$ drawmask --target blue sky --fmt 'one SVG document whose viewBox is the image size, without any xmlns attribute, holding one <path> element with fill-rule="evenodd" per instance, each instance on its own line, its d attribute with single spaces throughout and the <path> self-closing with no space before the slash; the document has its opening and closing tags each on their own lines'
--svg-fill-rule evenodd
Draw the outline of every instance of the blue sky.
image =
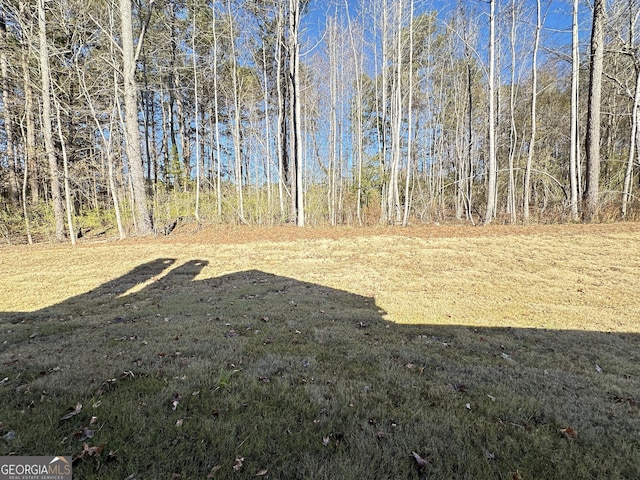
<svg viewBox="0 0 640 480">
<path fill-rule="evenodd" d="M 548 11 L 544 26 L 545 30 L 544 35 L 547 41 L 556 45 L 560 44 L 569 45 L 571 41 L 571 13 L 572 5 L 569 0 L 542 0 L 542 9 Z M 334 11 L 337 4 L 340 11 L 344 11 L 345 0 L 311 0 L 309 11 L 303 20 L 303 24 L 311 38 L 320 35 L 323 29 L 327 11 Z M 416 11 L 437 11 L 442 21 L 446 21 L 452 11 L 458 4 L 457 0 L 415 0 Z M 588 38 L 590 28 L 590 9 L 581 1 L 580 23 L 580 31 L 581 42 Z M 489 6 L 487 0 L 473 0 L 465 2 L 465 7 L 469 10 L 475 10 L 485 12 L 488 16 Z M 531 10 L 530 22 L 535 22 L 535 0 L 518 0 L 518 5 L 524 5 Z M 347 0 L 353 19 L 357 16 L 360 0 Z M 508 7 L 512 0 L 498 0 L 498 9 Z M 488 17 L 483 19 L 480 15 L 477 20 L 488 25 Z M 394 0 L 388 0 L 391 5 Z"/>
</svg>

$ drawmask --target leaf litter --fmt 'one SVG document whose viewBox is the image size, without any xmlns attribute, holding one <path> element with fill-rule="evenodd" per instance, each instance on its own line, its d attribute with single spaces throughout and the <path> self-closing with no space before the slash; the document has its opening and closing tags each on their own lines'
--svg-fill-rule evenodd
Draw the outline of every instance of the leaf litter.
<svg viewBox="0 0 640 480">
<path fill-rule="evenodd" d="M 81 412 L 82 408 L 83 407 L 81 403 L 77 403 L 75 407 L 70 408 L 68 412 L 59 419 L 62 420 L 67 420 L 77 415 Z"/>
</svg>

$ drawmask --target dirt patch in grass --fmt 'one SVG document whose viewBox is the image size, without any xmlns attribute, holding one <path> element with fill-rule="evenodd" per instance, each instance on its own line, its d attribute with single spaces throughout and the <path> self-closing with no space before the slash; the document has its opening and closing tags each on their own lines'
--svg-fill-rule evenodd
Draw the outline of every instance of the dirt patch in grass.
<svg viewBox="0 0 640 480">
<path fill-rule="evenodd" d="M 219 478 L 263 476 L 267 478 L 513 478 L 515 471 L 524 478 L 636 478 L 640 476 L 639 347 L 640 304 L 633 292 L 640 291 L 640 227 L 636 224 L 467 228 L 453 227 L 390 229 L 207 228 L 191 233 L 187 225 L 169 238 L 84 243 L 77 248 L 51 245 L 0 248 L 0 455 L 73 455 L 78 478 Z M 63 417 L 78 404 L 83 408 L 63 421 Z M 412 451 L 428 462 L 420 468 Z"/>
</svg>

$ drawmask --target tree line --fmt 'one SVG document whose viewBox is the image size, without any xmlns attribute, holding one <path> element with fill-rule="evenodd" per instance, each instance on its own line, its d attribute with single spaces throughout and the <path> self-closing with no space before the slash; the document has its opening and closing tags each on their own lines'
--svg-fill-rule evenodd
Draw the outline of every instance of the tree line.
<svg viewBox="0 0 640 480">
<path fill-rule="evenodd" d="M 492 0 L 488 2 L 452 1 L 438 13 L 429 2 L 418 0 L 366 0 L 311 3 L 307 0 L 5 0 L 0 7 L 0 63 L 2 87 L 0 130 L 0 227 L 7 238 L 46 235 L 73 242 L 83 231 L 117 231 L 120 237 L 166 231 L 178 218 L 214 223 L 359 225 L 457 221 L 471 224 L 588 221 L 637 218 L 640 204 L 633 190 L 639 183 L 638 111 L 640 106 L 639 1 Z"/>
</svg>

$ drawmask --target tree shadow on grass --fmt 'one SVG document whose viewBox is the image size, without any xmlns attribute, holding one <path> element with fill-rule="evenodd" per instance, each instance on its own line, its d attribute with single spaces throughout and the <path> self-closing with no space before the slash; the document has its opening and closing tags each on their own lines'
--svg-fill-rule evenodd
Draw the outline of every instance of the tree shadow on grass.
<svg viewBox="0 0 640 480">
<path fill-rule="evenodd" d="M 0 436 L 14 430 L 15 439 L 0 441 L 0 455 L 64 454 L 79 457 L 74 467 L 78 478 L 172 477 L 189 478 L 247 478 L 265 470 L 274 478 L 512 478 L 515 471 L 528 478 L 640 478 L 639 341 L 635 334 L 468 327 L 452 325 L 401 325 L 388 321 L 374 299 L 253 269 L 207 279 L 207 260 L 195 260 L 176 266 L 173 259 L 157 259 L 93 290 L 34 313 L 1 313 L 0 331 L 6 340 L 0 350 Z M 67 420 L 59 420 L 78 402 L 85 407 Z M 96 455 L 83 454 L 85 445 L 105 447 Z M 428 467 L 418 467 L 412 451 L 427 459 Z"/>
</svg>

